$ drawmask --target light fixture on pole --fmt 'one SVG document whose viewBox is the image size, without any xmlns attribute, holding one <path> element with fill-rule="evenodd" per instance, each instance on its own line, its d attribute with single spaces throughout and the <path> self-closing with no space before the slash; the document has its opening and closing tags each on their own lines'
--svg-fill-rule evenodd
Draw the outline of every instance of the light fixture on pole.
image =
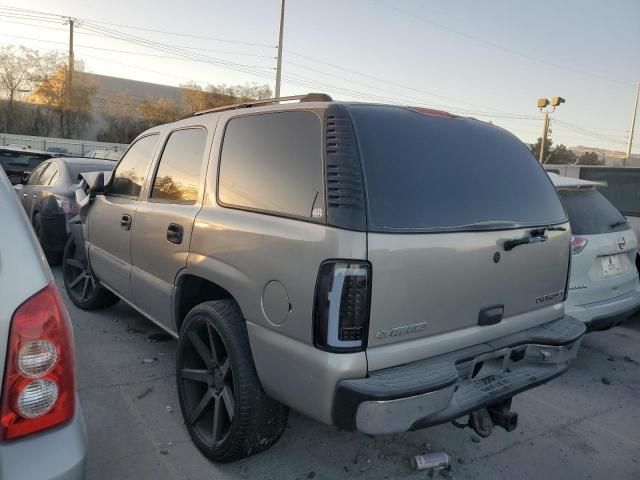
<svg viewBox="0 0 640 480">
<path fill-rule="evenodd" d="M 565 103 L 565 98 L 557 96 L 550 100 L 546 98 L 538 98 L 537 105 L 538 109 L 542 112 L 544 111 L 544 117 L 543 132 L 541 142 L 539 158 L 539 163 L 544 163 L 546 142 L 548 135 L 550 119 L 549 118 L 549 113 L 554 112 L 555 110 L 560 104 Z M 548 110 L 550 106 L 552 110 Z"/>
</svg>

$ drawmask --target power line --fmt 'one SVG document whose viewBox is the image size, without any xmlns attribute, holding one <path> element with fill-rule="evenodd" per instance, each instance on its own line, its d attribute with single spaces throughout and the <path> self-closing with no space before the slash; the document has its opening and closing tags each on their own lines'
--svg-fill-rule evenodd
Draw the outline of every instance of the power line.
<svg viewBox="0 0 640 480">
<path fill-rule="evenodd" d="M 129 29 L 145 31 L 170 35 L 180 36 L 188 38 L 202 39 L 226 43 L 260 47 L 277 48 L 273 45 L 262 43 L 251 42 L 232 40 L 200 35 L 174 32 L 132 25 L 102 21 L 97 21 L 86 18 L 77 18 L 81 21 L 85 21 L 98 22 L 102 24 Z M 24 15 L 34 14 L 37 15 L 51 17 L 65 17 L 57 14 L 53 14 L 45 12 L 33 10 L 18 8 L 4 5 L 0 5 L 0 9 L 4 9 L 17 12 L 25 12 Z"/>
<path fill-rule="evenodd" d="M 369 0 L 384 7 L 419 21 L 427 23 L 436 27 L 466 38 L 526 59 L 583 75 L 627 86 L 632 85 L 632 83 L 614 79 L 571 67 L 544 59 L 539 58 L 485 39 L 456 29 L 430 19 L 426 18 L 404 9 L 387 3 L 381 0 Z"/>
</svg>

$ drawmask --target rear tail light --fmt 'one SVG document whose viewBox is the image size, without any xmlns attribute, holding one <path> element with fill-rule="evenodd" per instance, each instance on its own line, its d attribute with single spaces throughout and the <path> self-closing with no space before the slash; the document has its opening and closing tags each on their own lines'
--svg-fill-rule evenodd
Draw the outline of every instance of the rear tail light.
<svg viewBox="0 0 640 480">
<path fill-rule="evenodd" d="M 78 207 L 75 201 L 69 199 L 64 197 L 56 197 L 56 202 L 58 206 L 59 211 L 66 214 L 78 214 Z"/>
<path fill-rule="evenodd" d="M 339 261 L 324 262 L 320 268 L 317 281 L 314 314 L 314 334 L 316 346 L 325 350 L 337 352 L 351 352 L 365 350 L 368 331 L 370 295 L 371 269 L 367 262 Z"/>
<path fill-rule="evenodd" d="M 574 254 L 578 254 L 582 252 L 586 246 L 588 242 L 586 238 L 578 236 L 572 236 L 571 239 L 571 253 Z"/>
<path fill-rule="evenodd" d="M 50 284 L 21 305 L 15 312 L 12 319 L 6 359 L 4 380 L 0 405 L 0 439 L 5 440 L 14 439 L 67 422 L 73 417 L 75 408 L 75 383 L 73 337 L 69 319 L 58 292 L 54 284 Z"/>
</svg>

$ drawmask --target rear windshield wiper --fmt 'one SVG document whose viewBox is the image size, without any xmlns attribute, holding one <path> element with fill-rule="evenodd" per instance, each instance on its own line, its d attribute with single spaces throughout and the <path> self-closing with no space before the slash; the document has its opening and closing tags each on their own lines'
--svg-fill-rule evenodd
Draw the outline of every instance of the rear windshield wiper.
<svg viewBox="0 0 640 480">
<path fill-rule="evenodd" d="M 547 231 L 566 231 L 566 227 L 556 226 L 548 226 L 529 230 L 529 235 L 520 238 L 504 241 L 503 247 L 505 251 L 509 251 L 518 246 L 527 244 L 544 242 L 544 241 L 548 240 L 548 236 L 546 234 Z"/>
<path fill-rule="evenodd" d="M 626 220 L 621 220 L 613 223 L 613 224 L 610 225 L 610 228 L 614 229 L 615 228 L 624 225 L 628 224 L 628 220 L 624 219 Z"/>
</svg>

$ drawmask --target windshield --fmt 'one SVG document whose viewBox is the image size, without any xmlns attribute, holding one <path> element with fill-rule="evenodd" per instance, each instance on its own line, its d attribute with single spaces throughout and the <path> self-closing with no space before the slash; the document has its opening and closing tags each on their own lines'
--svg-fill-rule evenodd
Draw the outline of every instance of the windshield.
<svg viewBox="0 0 640 480">
<path fill-rule="evenodd" d="M 560 189 L 559 193 L 563 203 L 568 213 L 571 226 L 572 233 L 576 235 L 591 235 L 608 233 L 616 231 L 626 230 L 630 227 L 626 220 L 612 204 L 600 193 L 594 188 L 586 189 Z"/>
<path fill-rule="evenodd" d="M 380 106 L 356 105 L 351 108 L 361 150 L 367 193 L 369 229 L 373 231 L 440 231 L 493 230 L 555 224 L 566 220 L 566 215 L 553 186 L 544 171 L 521 142 L 505 131 L 476 120 L 464 118 L 444 118 L 422 114 L 407 108 Z"/>
</svg>

